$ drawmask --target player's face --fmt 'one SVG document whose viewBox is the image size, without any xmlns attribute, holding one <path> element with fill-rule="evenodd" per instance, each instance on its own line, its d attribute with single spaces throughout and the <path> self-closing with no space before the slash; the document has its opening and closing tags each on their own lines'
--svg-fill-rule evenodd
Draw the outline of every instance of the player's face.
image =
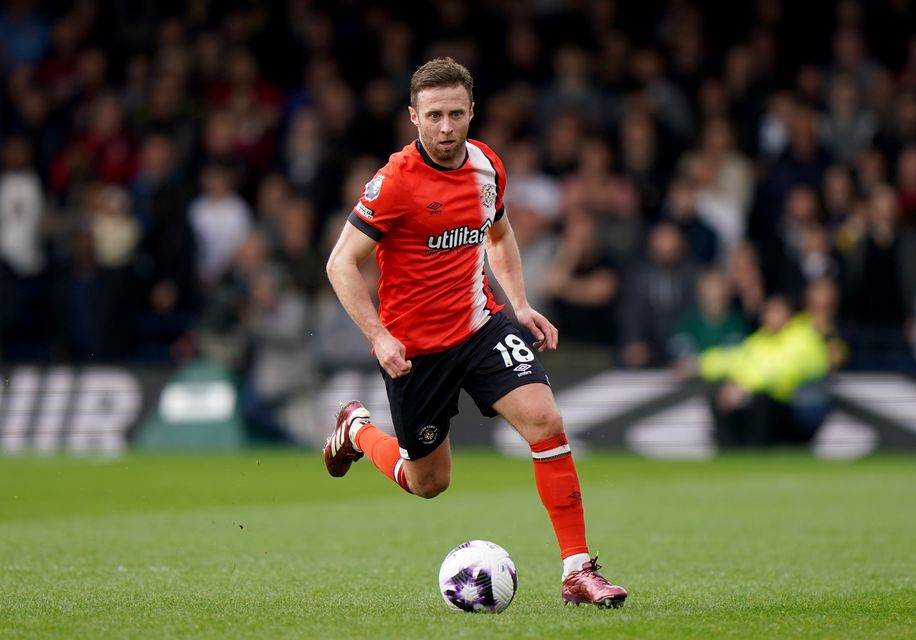
<svg viewBox="0 0 916 640">
<path fill-rule="evenodd" d="M 473 104 L 466 89 L 460 85 L 445 87 L 437 87 L 421 90 L 416 96 L 416 108 L 409 107 L 411 121 L 417 126 L 421 143 L 434 162 L 450 168 L 457 168 L 464 160 L 466 151 L 465 146 L 470 122 L 473 116 Z"/>
</svg>

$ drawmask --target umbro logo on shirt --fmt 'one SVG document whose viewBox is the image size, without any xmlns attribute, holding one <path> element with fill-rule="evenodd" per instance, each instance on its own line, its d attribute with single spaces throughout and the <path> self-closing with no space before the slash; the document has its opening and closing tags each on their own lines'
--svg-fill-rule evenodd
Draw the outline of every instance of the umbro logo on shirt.
<svg viewBox="0 0 916 640">
<path fill-rule="evenodd" d="M 425 206 L 429 209 L 431 214 L 436 214 L 441 213 L 441 209 L 443 206 L 442 202 L 434 201 Z"/>
</svg>

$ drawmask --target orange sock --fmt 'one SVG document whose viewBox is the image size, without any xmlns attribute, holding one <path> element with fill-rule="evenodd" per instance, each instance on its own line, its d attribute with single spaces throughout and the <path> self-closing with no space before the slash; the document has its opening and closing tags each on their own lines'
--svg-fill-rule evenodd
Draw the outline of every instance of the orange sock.
<svg viewBox="0 0 916 640">
<path fill-rule="evenodd" d="M 397 438 L 387 434 L 370 424 L 366 424 L 360 427 L 354 438 L 357 448 L 364 452 L 376 467 L 384 474 L 398 484 L 401 488 L 410 493 L 407 482 Z"/>
<path fill-rule="evenodd" d="M 583 507 L 578 477 L 565 433 L 531 444 L 536 484 L 539 495 L 550 517 L 560 548 L 562 559 L 576 554 L 589 552 L 586 541 Z"/>
</svg>

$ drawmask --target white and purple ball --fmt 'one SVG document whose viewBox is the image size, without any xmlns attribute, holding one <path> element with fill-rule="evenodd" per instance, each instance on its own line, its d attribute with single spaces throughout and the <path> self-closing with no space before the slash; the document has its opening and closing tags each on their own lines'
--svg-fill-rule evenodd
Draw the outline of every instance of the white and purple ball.
<svg viewBox="0 0 916 640">
<path fill-rule="evenodd" d="M 439 581 L 440 591 L 445 601 L 451 608 L 467 612 L 499 613 L 506 609 L 512 601 L 516 593 L 518 584 L 516 568 L 507 551 L 500 546 L 489 541 L 471 540 L 456 547 L 446 555 L 439 572 Z"/>
</svg>

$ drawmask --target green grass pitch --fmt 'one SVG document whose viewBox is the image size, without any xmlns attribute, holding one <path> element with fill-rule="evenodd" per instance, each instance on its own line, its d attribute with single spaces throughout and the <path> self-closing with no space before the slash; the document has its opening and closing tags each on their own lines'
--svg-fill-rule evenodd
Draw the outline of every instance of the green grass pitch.
<svg viewBox="0 0 916 640">
<path fill-rule="evenodd" d="M 552 530 L 537 498 L 529 462 L 478 452 L 457 453 L 451 490 L 431 502 L 405 495 L 364 461 L 343 480 L 328 479 L 316 453 L 258 451 L 239 455 L 187 456 L 130 455 L 120 459 L 0 458 L 0 638 L 472 638 L 913 638 L 916 634 L 916 461 L 910 457 L 877 457 L 849 463 L 822 462 L 802 455 L 732 456 L 702 463 L 652 462 L 625 455 L 592 455 L 579 461 L 590 540 L 609 576 L 630 590 L 630 600 L 619 610 L 563 607 L 559 594 L 559 561 Z M 509 549 L 519 570 L 519 593 L 508 611 L 495 617 L 450 611 L 439 597 L 436 578 L 440 561 L 451 547 L 469 538 L 491 539 Z"/>
</svg>

